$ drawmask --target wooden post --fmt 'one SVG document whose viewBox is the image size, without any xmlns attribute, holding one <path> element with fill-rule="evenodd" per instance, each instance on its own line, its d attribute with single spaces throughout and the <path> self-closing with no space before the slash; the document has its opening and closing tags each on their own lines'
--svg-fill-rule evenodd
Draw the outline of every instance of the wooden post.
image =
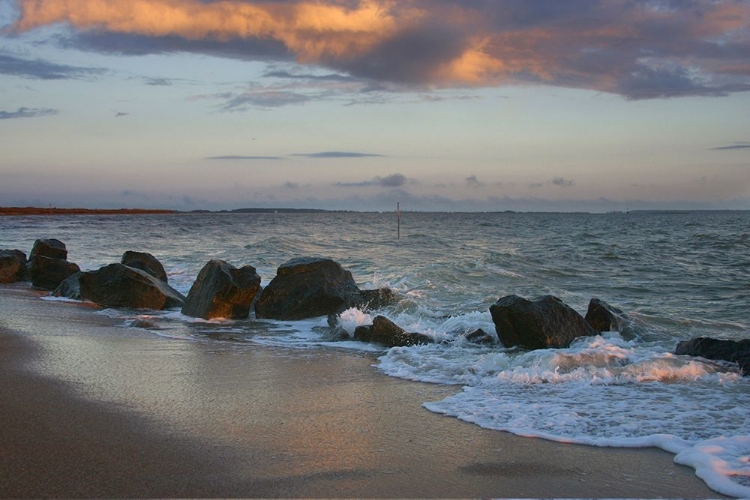
<svg viewBox="0 0 750 500">
<path fill-rule="evenodd" d="M 400 219 L 401 215 L 400 208 L 400 202 L 397 202 L 397 239 L 400 239 Z"/>
</svg>

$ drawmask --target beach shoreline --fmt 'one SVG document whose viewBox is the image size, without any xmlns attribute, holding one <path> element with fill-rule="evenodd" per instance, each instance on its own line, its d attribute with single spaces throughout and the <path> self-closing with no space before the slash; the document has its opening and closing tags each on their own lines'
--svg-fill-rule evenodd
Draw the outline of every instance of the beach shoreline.
<svg viewBox="0 0 750 500">
<path fill-rule="evenodd" d="M 122 327 L 117 321 L 80 304 L 40 300 L 40 293 L 21 283 L 0 288 L 0 414 L 4 427 L 0 440 L 0 498 L 69 497 L 549 497 L 720 497 L 694 475 L 694 470 L 674 464 L 671 455 L 658 449 L 608 449 L 550 442 L 492 431 L 427 411 L 420 404 L 447 396 L 457 388 L 404 381 L 386 376 L 373 367 L 374 355 L 333 350 L 292 350 L 224 342 L 206 342 L 160 337 L 142 330 Z"/>
</svg>

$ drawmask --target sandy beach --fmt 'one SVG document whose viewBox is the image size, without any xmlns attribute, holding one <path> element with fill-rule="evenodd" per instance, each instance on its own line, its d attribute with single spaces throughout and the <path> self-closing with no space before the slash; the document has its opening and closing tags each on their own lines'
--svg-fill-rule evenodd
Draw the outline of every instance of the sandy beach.
<svg viewBox="0 0 750 500">
<path fill-rule="evenodd" d="M 336 351 L 310 351 L 164 338 L 138 329 L 126 328 L 88 305 L 40 300 L 40 294 L 22 284 L 0 287 L 0 496 L 4 498 L 59 497 L 684 497 L 719 497 L 696 478 L 692 469 L 675 465 L 670 454 L 654 449 L 607 449 L 555 443 L 488 430 L 425 410 L 420 403 L 441 399 L 458 388 L 409 382 L 385 376 L 373 367 L 374 355 Z"/>
</svg>

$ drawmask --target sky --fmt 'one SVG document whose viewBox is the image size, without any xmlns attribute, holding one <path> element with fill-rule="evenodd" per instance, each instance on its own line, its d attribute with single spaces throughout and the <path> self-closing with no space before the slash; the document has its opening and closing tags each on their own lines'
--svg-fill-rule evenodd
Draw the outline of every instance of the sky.
<svg viewBox="0 0 750 500">
<path fill-rule="evenodd" d="M 0 0 L 0 206 L 41 206 L 103 208 L 233 209 L 246 207 L 317 208 L 344 210 L 418 210 L 441 211 L 605 211 L 644 209 L 750 209 L 750 1 L 493 0 Z"/>
</svg>

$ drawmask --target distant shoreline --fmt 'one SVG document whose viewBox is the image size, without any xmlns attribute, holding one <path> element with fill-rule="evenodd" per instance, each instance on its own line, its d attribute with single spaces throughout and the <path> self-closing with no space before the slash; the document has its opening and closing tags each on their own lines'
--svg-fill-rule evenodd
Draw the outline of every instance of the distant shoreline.
<svg viewBox="0 0 750 500">
<path fill-rule="evenodd" d="M 64 208 L 50 207 L 46 208 L 38 207 L 0 207 L 0 216 L 33 215 L 134 215 L 157 214 L 173 214 L 178 212 L 174 210 L 158 209 L 96 209 L 74 208 Z"/>
<path fill-rule="evenodd" d="M 103 209 L 40 207 L 0 207 L 0 216 L 55 215 L 108 215 L 191 214 L 304 214 L 331 213 L 386 213 L 382 211 L 337 210 L 313 208 L 246 208 L 215 210 L 207 210 L 203 209 L 189 210 L 123 208 L 117 209 Z M 445 213 L 468 214 L 532 214 L 601 215 L 675 215 L 695 213 L 750 213 L 750 210 L 740 209 L 715 209 L 675 210 L 636 209 L 627 211 L 593 212 L 574 211 L 570 212 L 528 211 L 518 211 L 510 210 L 465 212 L 461 211 L 436 211 L 402 210 L 401 213 Z"/>
</svg>

